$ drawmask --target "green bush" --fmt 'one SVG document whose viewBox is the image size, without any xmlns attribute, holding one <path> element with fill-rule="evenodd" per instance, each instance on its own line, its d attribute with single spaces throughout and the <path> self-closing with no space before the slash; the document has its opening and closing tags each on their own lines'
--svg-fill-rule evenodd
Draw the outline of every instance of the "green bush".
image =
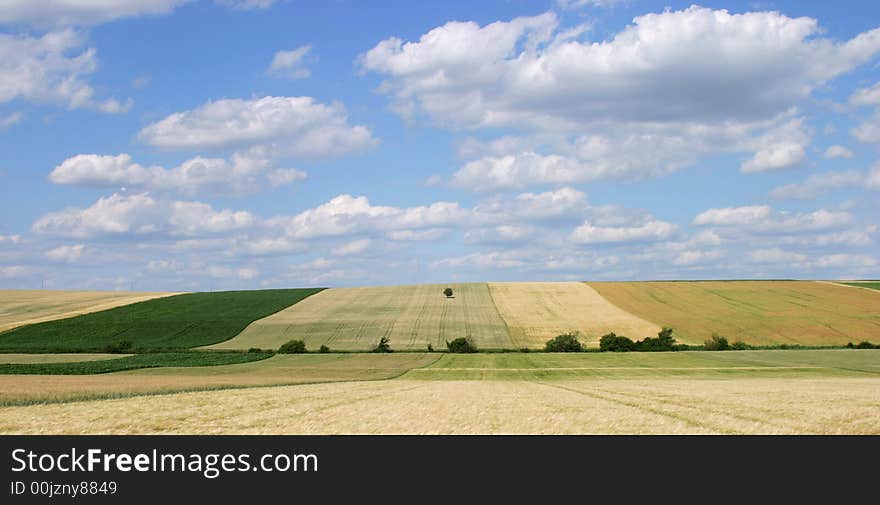
<svg viewBox="0 0 880 505">
<path fill-rule="evenodd" d="M 720 336 L 714 333 L 710 339 L 705 341 L 704 344 L 704 349 L 710 351 L 725 351 L 730 349 L 730 345 L 728 341 L 725 337 Z"/>
<path fill-rule="evenodd" d="M 875 345 L 868 341 L 863 341 L 855 345 L 856 350 L 857 349 L 872 349 L 880 347 L 880 346 Z"/>
<path fill-rule="evenodd" d="M 432 344 L 428 343 L 427 346 L 427 352 L 432 353 L 430 352 L 434 352 L 434 348 L 433 348 Z"/>
<path fill-rule="evenodd" d="M 569 333 L 561 334 L 552 339 L 548 340 L 545 345 L 545 352 L 580 352 L 584 349 L 578 339 L 579 333 L 575 332 L 573 333 Z"/>
<path fill-rule="evenodd" d="M 103 350 L 104 352 L 109 353 L 117 354 L 128 353 L 132 351 L 133 347 L 133 343 L 128 340 L 123 340 L 107 345 Z"/>
<path fill-rule="evenodd" d="M 531 352 L 530 348 L 524 347 L 522 348 L 521 348 L 518 350 L 522 353 L 527 353 Z"/>
<path fill-rule="evenodd" d="M 446 289 L 445 287 L 443 294 L 447 297 L 452 297 L 453 295 L 453 291 L 452 289 L 447 287 Z"/>
<path fill-rule="evenodd" d="M 731 350 L 746 350 L 750 347 L 747 344 L 741 341 L 736 341 L 731 344 Z"/>
<path fill-rule="evenodd" d="M 605 335 L 600 338 L 600 351 L 623 352 L 631 351 L 635 350 L 635 342 L 624 336 L 619 336 L 612 332 Z"/>
<path fill-rule="evenodd" d="M 383 336 L 377 344 L 373 349 L 372 352 L 377 353 L 388 353 L 392 352 L 390 345 L 390 338 Z"/>
<path fill-rule="evenodd" d="M 675 339 L 672 334 L 673 330 L 665 326 L 658 334 L 657 338 L 648 337 L 635 343 L 634 349 L 637 351 L 648 352 L 673 351 L 677 350 L 675 343 Z"/>
<path fill-rule="evenodd" d="M 319 353 L 330 353 L 330 348 L 326 345 L 324 345 L 322 344 L 319 349 Z"/>
<path fill-rule="evenodd" d="M 446 341 L 447 350 L 452 353 L 473 353 L 477 352 L 477 348 L 470 338 L 460 337 L 450 341 Z"/>
<path fill-rule="evenodd" d="M 304 341 L 300 340 L 290 340 L 279 348 L 278 352 L 283 354 L 287 354 L 306 353 L 306 347 Z"/>
</svg>

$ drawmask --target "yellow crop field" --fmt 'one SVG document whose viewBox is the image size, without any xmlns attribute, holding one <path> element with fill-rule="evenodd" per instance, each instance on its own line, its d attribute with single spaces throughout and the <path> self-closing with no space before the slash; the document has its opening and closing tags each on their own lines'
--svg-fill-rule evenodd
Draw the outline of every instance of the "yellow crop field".
<svg viewBox="0 0 880 505">
<path fill-rule="evenodd" d="M 661 328 L 652 322 L 632 314 L 610 303 L 588 285 L 578 282 L 517 282 L 513 283 L 490 283 L 489 287 L 500 314 L 507 324 L 515 347 L 543 347 L 547 340 L 563 333 L 577 331 L 582 334 L 581 343 L 597 346 L 599 337 L 610 332 L 639 338 L 654 336 Z"/>
<path fill-rule="evenodd" d="M 426 285 L 327 289 L 272 315 L 251 323 L 242 333 L 230 340 L 208 347 L 212 349 L 247 349 L 252 347 L 274 349 L 293 339 L 304 340 L 309 349 L 315 350 L 323 344 L 334 350 L 368 350 L 375 346 L 381 337 L 388 337 L 393 350 L 425 350 L 428 343 L 438 349 L 445 349 L 445 341 L 461 337 L 472 337 L 479 348 L 511 348 L 506 325 L 499 315 L 486 284 L 472 284 Z M 448 298 L 442 294 L 446 286 L 453 289 L 454 297 Z"/>
<path fill-rule="evenodd" d="M 674 329 L 676 337 L 685 342 L 701 343 L 715 333 L 734 341 L 739 340 L 756 345 L 773 344 L 838 345 L 865 340 L 880 342 L 880 292 L 810 281 L 702 281 L 698 282 L 594 282 L 588 283 L 611 302 L 629 312 Z"/>
<path fill-rule="evenodd" d="M 125 292 L 103 291 L 61 291 L 39 290 L 0 290 L 0 332 L 23 325 L 71 317 L 82 314 L 104 310 L 120 306 L 161 297 L 174 295 L 178 293 Z"/>
<path fill-rule="evenodd" d="M 0 433 L 85 434 L 555 434 L 880 434 L 880 418 L 876 414 L 880 393 L 877 378 L 766 379 L 696 380 L 657 377 L 652 379 L 582 380 L 540 382 L 483 380 L 475 381 L 440 380 L 436 381 L 401 380 L 323 384 L 204 392 L 64 404 L 0 408 Z"/>
<path fill-rule="evenodd" d="M 420 354 L 395 353 L 391 354 L 332 354 L 278 355 L 262 361 L 230 365 L 195 367 L 163 367 L 94 375 L 0 375 L 0 405 L 39 402 L 53 402 L 87 398 L 100 398 L 204 389 L 212 389 L 323 382 L 388 379 L 399 376 L 412 368 L 426 366 L 439 358 L 439 354 Z"/>
</svg>

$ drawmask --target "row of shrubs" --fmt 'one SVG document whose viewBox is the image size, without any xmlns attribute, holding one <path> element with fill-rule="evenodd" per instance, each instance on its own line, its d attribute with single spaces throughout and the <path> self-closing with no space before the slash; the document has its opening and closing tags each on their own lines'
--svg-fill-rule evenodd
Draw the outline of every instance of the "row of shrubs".
<svg viewBox="0 0 880 505">
<path fill-rule="evenodd" d="M 721 351 L 757 349 L 741 341 L 730 342 L 725 337 L 715 334 L 701 346 L 695 346 L 677 343 L 671 328 L 664 327 L 656 337 L 649 337 L 635 341 L 625 336 L 617 335 L 612 331 L 599 339 L 599 352 L 657 352 L 691 350 Z M 572 332 L 559 335 L 547 341 L 544 348 L 544 352 L 584 352 L 589 350 L 579 340 L 580 333 Z M 479 351 L 471 338 L 460 337 L 446 342 L 447 352 L 454 353 L 475 353 Z M 291 340 L 280 347 L 277 352 L 283 354 L 307 353 L 305 342 L 301 340 Z M 382 337 L 371 352 L 386 353 L 393 352 L 388 337 Z M 845 347 L 853 349 L 880 349 L 880 345 L 865 341 L 856 344 L 848 343 Z M 785 349 L 793 349 L 801 346 L 781 344 L 772 348 Z M 119 345 L 109 352 L 123 352 L 129 346 Z M 332 352 L 328 346 L 321 344 L 318 353 Z M 433 345 L 427 344 L 427 352 L 434 352 Z M 522 348 L 520 352 L 530 352 L 529 348 Z"/>
</svg>

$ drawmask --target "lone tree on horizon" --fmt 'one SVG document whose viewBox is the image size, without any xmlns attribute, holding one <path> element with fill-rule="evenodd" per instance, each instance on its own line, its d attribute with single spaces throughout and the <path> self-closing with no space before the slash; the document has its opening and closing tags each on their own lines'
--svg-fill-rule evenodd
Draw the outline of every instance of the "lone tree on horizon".
<svg viewBox="0 0 880 505">
<path fill-rule="evenodd" d="M 453 297 L 453 289 L 448 287 L 444 289 L 443 294 L 448 298 L 449 298 Z"/>
</svg>

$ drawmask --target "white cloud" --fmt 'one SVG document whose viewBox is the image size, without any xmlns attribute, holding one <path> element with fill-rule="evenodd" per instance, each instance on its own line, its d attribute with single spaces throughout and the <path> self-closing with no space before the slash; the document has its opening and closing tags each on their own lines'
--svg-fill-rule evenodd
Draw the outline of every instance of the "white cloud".
<svg viewBox="0 0 880 505">
<path fill-rule="evenodd" d="M 215 0 L 215 3 L 231 8 L 231 9 L 244 11 L 266 9 L 277 3 L 278 0 Z"/>
<path fill-rule="evenodd" d="M 776 248 L 770 249 L 762 249 L 751 251 L 747 254 L 751 261 L 755 263 L 770 264 L 792 264 L 803 263 L 808 259 L 806 255 Z"/>
<path fill-rule="evenodd" d="M 702 155 L 715 152 L 759 152 L 760 167 L 756 161 L 748 165 L 748 169 L 761 168 L 773 161 L 775 151 L 785 152 L 785 146 L 794 146 L 792 154 L 803 154 L 810 138 L 803 126 L 803 118 L 790 119 L 791 114 L 784 114 L 769 120 L 744 123 L 727 123 L 715 125 L 688 123 L 671 123 L 662 125 L 628 124 L 605 124 L 598 131 L 569 139 L 564 136 L 549 134 L 518 137 L 506 136 L 486 143 L 470 139 L 460 145 L 460 155 L 478 158 L 464 164 L 453 176 L 451 184 L 456 187 L 478 191 L 521 189 L 535 185 L 549 184 L 554 185 L 580 183 L 602 180 L 637 180 L 669 174 L 694 163 Z M 776 156 L 778 166 L 793 163 L 796 158 Z"/>
<path fill-rule="evenodd" d="M 694 218 L 693 224 L 700 226 L 731 227 L 751 233 L 772 233 L 791 234 L 820 231 L 841 228 L 851 223 L 853 217 L 850 213 L 842 211 L 831 211 L 824 209 L 806 213 L 795 213 L 783 211 L 777 211 L 768 206 L 747 206 L 710 209 L 701 213 Z"/>
<path fill-rule="evenodd" d="M 872 257 L 866 255 L 850 254 L 840 253 L 842 254 L 833 254 L 820 257 L 815 262 L 816 266 L 823 268 L 845 268 L 872 267 L 877 265 L 877 261 Z"/>
<path fill-rule="evenodd" d="M 526 263 L 516 251 L 495 251 L 486 253 L 476 253 L 458 257 L 447 258 L 430 263 L 432 268 L 458 268 L 463 267 L 471 269 L 487 269 L 514 268 L 524 266 Z"/>
<path fill-rule="evenodd" d="M 723 250 L 712 250 L 708 251 L 700 250 L 687 250 L 680 252 L 672 261 L 673 265 L 686 266 L 711 263 L 727 255 L 727 252 Z"/>
<path fill-rule="evenodd" d="M 363 238 L 349 242 L 332 250 L 332 254 L 336 256 L 350 256 L 359 254 L 365 251 L 371 244 L 371 239 Z"/>
<path fill-rule="evenodd" d="M 210 205 L 199 202 L 157 200 L 146 193 L 128 195 L 116 193 L 108 197 L 102 197 L 94 204 L 86 208 L 70 207 L 61 211 L 51 212 L 38 219 L 31 227 L 35 233 L 52 236 L 79 238 L 92 238 L 117 235 L 143 235 L 161 233 L 179 236 L 195 236 L 227 232 L 252 226 L 256 220 L 249 212 L 227 210 L 216 211 Z"/>
<path fill-rule="evenodd" d="M 251 268 L 235 268 L 216 266 L 211 266 L 204 270 L 204 271 L 209 277 L 221 279 L 236 278 L 243 280 L 253 280 L 261 274 L 258 270 Z"/>
<path fill-rule="evenodd" d="M 864 174 L 858 171 L 841 171 L 839 172 L 830 172 L 822 174 L 816 174 L 809 176 L 804 182 L 789 184 L 777 187 L 771 191 L 770 196 L 776 199 L 804 199 L 806 200 L 813 199 L 827 191 L 862 185 L 865 178 Z"/>
<path fill-rule="evenodd" d="M 311 50 L 311 45 L 303 45 L 293 50 L 276 52 L 270 65 L 267 71 L 270 75 L 292 79 L 301 79 L 309 77 L 311 73 L 310 69 L 305 66 L 305 58 Z"/>
<path fill-rule="evenodd" d="M 598 244 L 644 242 L 658 241 L 669 238 L 677 229 L 675 225 L 667 222 L 656 220 L 651 220 L 641 225 L 626 227 L 608 227 L 596 226 L 588 221 L 574 230 L 569 237 L 571 241 L 580 244 Z"/>
<path fill-rule="evenodd" d="M 20 112 L 16 112 L 5 116 L 0 116 L 0 132 L 19 122 L 23 118 L 23 114 Z"/>
<path fill-rule="evenodd" d="M 121 18 L 149 15 L 168 14 L 177 7 L 193 0 L 4 0 L 0 5 L 0 24 L 11 24 L 22 23 L 45 26 L 93 25 Z"/>
<path fill-rule="evenodd" d="M 73 245 L 66 245 L 57 247 L 46 252 L 45 256 L 52 261 L 73 263 L 82 258 L 86 246 L 83 244 L 77 244 Z"/>
<path fill-rule="evenodd" d="M 19 244 L 21 241 L 21 235 L 0 235 L 0 244 Z"/>
<path fill-rule="evenodd" d="M 747 225 L 762 221 L 768 218 L 772 214 L 772 209 L 768 206 L 746 206 L 742 207 L 733 207 L 710 209 L 701 213 L 693 219 L 693 224 L 702 226 L 709 225 L 718 226 L 741 225 Z"/>
<path fill-rule="evenodd" d="M 856 105 L 880 105 L 880 82 L 868 88 L 861 88 L 855 91 L 849 99 L 849 103 Z"/>
<path fill-rule="evenodd" d="M 537 230 L 534 226 L 510 224 L 508 225 L 501 225 L 490 228 L 483 228 L 467 231 L 464 235 L 465 241 L 469 243 L 484 244 L 515 243 L 523 242 L 533 238 Z"/>
<path fill-rule="evenodd" d="M 855 127 L 850 130 L 851 135 L 861 142 L 866 143 L 880 143 L 880 112 L 876 113 L 869 119 L 860 123 Z"/>
<path fill-rule="evenodd" d="M 123 104 L 112 98 L 101 100 L 95 98 L 95 91 L 83 78 L 96 70 L 97 64 L 94 48 L 82 49 L 84 40 L 81 34 L 71 29 L 48 33 L 40 37 L 16 36 L 0 33 L 0 104 L 18 99 L 36 103 L 55 103 L 70 109 L 88 108 L 110 113 L 124 113 L 132 103 Z"/>
<path fill-rule="evenodd" d="M 77 155 L 65 160 L 50 173 L 49 180 L 56 184 L 103 188 L 122 187 L 162 192 L 173 192 L 189 195 L 205 192 L 216 194 L 243 194 L 256 191 L 266 186 L 277 187 L 305 178 L 306 174 L 300 170 L 273 168 L 270 160 L 249 157 L 241 154 L 234 154 L 231 161 L 220 158 L 208 158 L 198 157 L 187 160 L 176 167 L 169 169 L 158 166 L 145 167 L 134 162 L 130 155 L 124 153 L 116 156 L 88 154 Z"/>
<path fill-rule="evenodd" d="M 806 148 L 809 143 L 809 136 L 803 125 L 803 117 L 792 121 L 756 140 L 757 150 L 754 156 L 741 164 L 740 169 L 743 173 L 755 173 L 792 167 L 802 162 L 806 156 Z"/>
<path fill-rule="evenodd" d="M 34 270 L 30 267 L 19 265 L 12 265 L 6 266 L 0 265 L 0 279 L 13 279 L 23 277 L 32 273 Z"/>
<path fill-rule="evenodd" d="M 865 32 L 844 43 L 823 37 L 817 21 L 808 17 L 790 18 L 777 12 L 754 12 L 736 14 L 694 6 L 684 10 L 637 16 L 631 25 L 603 41 L 556 40 L 557 18 L 551 13 L 480 26 L 472 22 L 451 22 L 423 34 L 418 41 L 408 42 L 393 37 L 382 41 L 360 58 L 362 68 L 388 77 L 381 89 L 393 95 L 398 111 L 423 111 L 440 123 L 468 127 L 532 127 L 552 130 L 602 121 L 693 122 L 744 121 L 777 116 L 808 96 L 816 87 L 866 62 L 880 50 L 880 29 Z"/>
<path fill-rule="evenodd" d="M 852 151 L 845 147 L 840 145 L 832 145 L 826 149 L 823 155 L 825 159 L 842 158 L 850 158 L 854 155 Z"/>
<path fill-rule="evenodd" d="M 866 181 L 866 188 L 874 190 L 880 190 L 880 163 L 876 163 L 871 170 Z"/>
<path fill-rule="evenodd" d="M 177 149 L 208 149 L 268 146 L 283 155 L 316 158 L 336 156 L 363 150 L 372 146 L 377 142 L 367 127 L 349 125 L 344 106 L 338 103 L 327 105 L 316 102 L 312 97 L 267 97 L 252 100 L 226 99 L 209 102 L 195 109 L 173 114 L 142 129 L 139 135 L 141 140 L 153 146 Z"/>
<path fill-rule="evenodd" d="M 427 206 L 404 208 L 385 206 L 373 206 L 365 196 L 358 197 L 342 194 L 319 206 L 302 212 L 292 217 L 278 217 L 268 220 L 271 227 L 284 229 L 289 237 L 296 239 L 307 239 L 321 237 L 339 236 L 356 232 L 408 230 L 460 224 L 470 214 L 456 203 L 448 202 L 436 202 Z"/>
</svg>

